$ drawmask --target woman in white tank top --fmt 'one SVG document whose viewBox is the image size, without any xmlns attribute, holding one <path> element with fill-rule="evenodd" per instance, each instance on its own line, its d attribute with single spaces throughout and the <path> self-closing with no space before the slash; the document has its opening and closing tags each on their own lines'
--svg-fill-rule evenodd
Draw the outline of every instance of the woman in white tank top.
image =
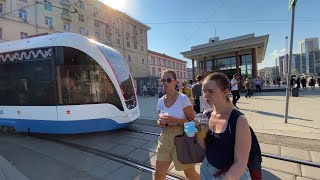
<svg viewBox="0 0 320 180">
<path fill-rule="evenodd" d="M 158 126 L 163 127 L 163 129 L 158 141 L 157 154 L 157 158 L 155 170 L 155 180 L 162 180 L 166 179 L 166 175 L 170 165 L 173 160 L 176 171 L 181 171 L 183 170 L 187 178 L 194 180 L 200 179 L 199 175 L 195 169 L 195 164 L 183 164 L 178 161 L 176 152 L 176 148 L 174 142 L 174 137 L 183 134 L 183 127 L 184 123 L 194 119 L 194 113 L 193 108 L 187 96 L 176 91 L 175 88 L 176 84 L 177 84 L 175 71 L 167 70 L 163 72 L 161 82 L 163 83 L 166 95 L 159 99 L 157 107 L 159 114 L 159 118 L 157 122 Z"/>
</svg>

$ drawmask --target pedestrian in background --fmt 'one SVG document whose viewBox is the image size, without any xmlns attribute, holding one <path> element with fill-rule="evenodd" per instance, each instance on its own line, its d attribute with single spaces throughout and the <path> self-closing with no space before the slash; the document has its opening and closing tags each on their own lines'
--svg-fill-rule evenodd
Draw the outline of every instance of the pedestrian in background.
<svg viewBox="0 0 320 180">
<path fill-rule="evenodd" d="M 197 180 L 200 178 L 198 174 L 195 169 L 195 164 L 184 164 L 180 163 L 177 157 L 176 147 L 174 141 L 175 137 L 184 133 L 183 127 L 185 122 L 189 122 L 189 120 L 193 120 L 195 116 L 192 105 L 189 100 L 187 96 L 181 93 L 177 92 L 175 88 L 177 83 L 176 76 L 175 72 L 171 70 L 165 70 L 162 75 L 161 83 L 163 83 L 166 94 L 161 98 L 158 101 L 157 109 L 159 113 L 159 118 L 157 122 L 158 126 L 163 128 L 160 136 L 158 142 L 156 153 L 157 158 L 155 168 L 155 180 L 165 180 L 169 168 L 172 161 L 173 161 L 175 169 L 178 171 L 183 171 L 187 178 L 193 180 Z"/>
<path fill-rule="evenodd" d="M 255 81 L 256 91 L 257 92 L 261 92 L 261 81 L 259 77 L 256 77 Z"/>
<path fill-rule="evenodd" d="M 162 85 L 160 85 L 158 86 L 158 90 L 159 98 L 161 98 L 164 94 L 164 89 Z"/>
<path fill-rule="evenodd" d="M 192 87 L 192 92 L 194 100 L 194 110 L 197 114 L 201 112 L 200 105 L 200 100 L 202 92 L 202 87 L 203 77 L 202 75 L 198 75 L 196 78 L 196 85 L 195 83 Z"/>
<path fill-rule="evenodd" d="M 182 83 L 182 85 L 179 92 L 185 94 L 189 99 L 191 103 L 192 104 L 193 104 L 193 100 L 192 89 L 188 88 L 187 85 L 187 81 L 184 80 Z"/>
<path fill-rule="evenodd" d="M 238 76 L 239 75 L 235 74 L 234 73 L 233 78 L 231 81 L 231 92 L 233 96 L 233 101 L 232 101 L 234 106 L 237 108 L 239 108 L 236 105 L 237 101 L 240 99 L 240 95 L 238 89 L 238 83 L 237 78 L 238 80 Z"/>
<path fill-rule="evenodd" d="M 311 88 L 311 90 L 315 90 L 315 81 L 313 77 L 313 75 L 309 81 L 309 85 Z"/>
<path fill-rule="evenodd" d="M 306 81 L 305 77 L 302 77 L 301 82 L 302 87 L 304 91 L 307 91 L 306 85 L 307 83 L 307 79 Z"/>
<path fill-rule="evenodd" d="M 296 80 L 296 82 L 298 90 L 300 89 L 300 87 L 301 81 L 299 75 Z"/>
<path fill-rule="evenodd" d="M 250 90 L 251 92 L 251 87 L 250 82 L 248 78 L 247 77 L 245 83 L 244 81 L 244 86 L 247 92 L 245 96 L 247 99 L 248 97 L 251 98 L 250 92 L 251 94 Z"/>
</svg>

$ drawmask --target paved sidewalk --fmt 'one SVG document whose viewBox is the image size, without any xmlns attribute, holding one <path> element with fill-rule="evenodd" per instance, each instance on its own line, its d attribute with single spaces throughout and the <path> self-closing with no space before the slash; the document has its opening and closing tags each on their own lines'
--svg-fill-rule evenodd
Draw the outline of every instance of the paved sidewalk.
<svg viewBox="0 0 320 180">
<path fill-rule="evenodd" d="M 306 92 L 300 91 L 300 97 L 290 97 L 289 108 L 289 114 L 288 123 L 284 123 L 285 103 L 285 92 L 269 92 L 255 93 L 252 98 L 246 99 L 242 93 L 237 105 L 246 116 L 250 124 L 255 131 L 256 132 L 279 135 L 304 138 L 320 140 L 320 120 L 319 116 L 320 110 L 320 91 L 317 86 L 316 91 L 309 90 Z M 141 112 L 140 119 L 157 120 L 157 111 L 156 109 L 158 97 L 147 97 L 145 98 L 139 97 L 139 104 Z"/>
<path fill-rule="evenodd" d="M 296 163 L 274 159 L 273 158 L 263 157 L 262 168 L 263 166 L 263 179 L 272 179 L 270 180 L 279 179 L 287 179 L 298 180 L 302 179 L 306 180 L 313 179 L 320 179 L 320 173 L 319 168 L 317 168 Z M 259 142 L 260 146 L 263 153 L 268 154 L 278 155 L 278 156 L 290 158 L 307 161 L 315 163 L 320 163 L 320 148 L 318 151 L 314 151 L 296 148 L 292 148 L 280 145 L 276 145 L 264 143 Z M 130 127 L 131 128 L 136 130 L 140 130 L 160 133 L 162 129 L 154 126 L 155 124 L 150 121 L 146 120 L 139 120 Z M 184 176 L 183 172 L 175 171 L 174 168 L 171 168 L 171 172 Z M 155 157 L 150 159 L 151 164 L 154 165 L 155 161 Z M 154 142 L 154 153 L 156 148 L 157 144 Z M 198 163 L 197 169 L 199 172 L 200 165 Z"/>
<path fill-rule="evenodd" d="M 29 180 L 29 178 L 28 178 L 23 174 L 15 167 L 11 164 L 4 158 L 0 155 L 0 180 Z"/>
</svg>

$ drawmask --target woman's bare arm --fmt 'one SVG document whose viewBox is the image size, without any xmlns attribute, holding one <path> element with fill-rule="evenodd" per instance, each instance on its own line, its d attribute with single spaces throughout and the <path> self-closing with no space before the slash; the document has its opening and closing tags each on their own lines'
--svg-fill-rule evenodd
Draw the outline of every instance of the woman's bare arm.
<svg viewBox="0 0 320 180">
<path fill-rule="evenodd" d="M 234 161 L 233 165 L 231 167 L 227 173 L 225 177 L 225 179 L 240 179 L 240 178 L 243 174 L 247 166 L 250 151 L 251 147 L 251 134 L 248 122 L 245 116 L 240 116 L 237 121 L 236 130 L 235 140 Z"/>
</svg>

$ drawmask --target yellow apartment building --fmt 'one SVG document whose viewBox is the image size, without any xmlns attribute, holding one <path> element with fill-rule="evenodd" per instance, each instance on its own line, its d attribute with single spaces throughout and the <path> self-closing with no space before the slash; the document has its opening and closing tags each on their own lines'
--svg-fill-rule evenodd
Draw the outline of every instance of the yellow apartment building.
<svg viewBox="0 0 320 180">
<path fill-rule="evenodd" d="M 122 12 L 114 9 L 96 0 L 0 0 L 0 43 L 2 42 L 26 38 L 41 34 L 68 32 L 77 33 L 112 47 L 122 54 L 126 60 L 133 76 L 136 86 L 139 82 L 141 78 L 150 76 L 148 58 L 147 32 L 151 28 Z"/>
</svg>

